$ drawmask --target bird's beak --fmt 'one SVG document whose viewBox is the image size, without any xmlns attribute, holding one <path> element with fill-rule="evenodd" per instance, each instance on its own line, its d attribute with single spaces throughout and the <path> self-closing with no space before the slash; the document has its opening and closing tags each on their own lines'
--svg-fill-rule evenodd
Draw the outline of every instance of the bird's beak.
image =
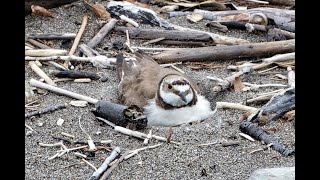
<svg viewBox="0 0 320 180">
<path fill-rule="evenodd" d="M 181 92 L 178 94 L 182 101 L 183 100 L 186 104 L 187 102 L 186 97 L 187 93 L 185 92 Z"/>
</svg>

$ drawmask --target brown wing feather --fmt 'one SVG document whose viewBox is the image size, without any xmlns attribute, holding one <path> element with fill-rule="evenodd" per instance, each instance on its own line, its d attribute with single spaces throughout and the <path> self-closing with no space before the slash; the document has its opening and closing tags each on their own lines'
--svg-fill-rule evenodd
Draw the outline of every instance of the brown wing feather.
<svg viewBox="0 0 320 180">
<path fill-rule="evenodd" d="M 158 63 L 151 58 L 151 57 L 141 53 L 137 52 L 135 53 L 137 61 L 134 63 L 126 62 L 124 61 L 122 65 L 122 71 L 124 71 L 124 78 L 121 82 L 119 86 L 122 104 L 127 105 L 136 105 L 142 108 L 146 105 L 148 100 L 154 98 L 156 94 L 158 87 L 159 83 L 163 77 L 169 74 L 175 74 L 180 75 L 185 77 L 189 80 L 193 87 L 198 93 L 200 92 L 198 86 L 191 79 L 187 77 L 183 74 L 175 70 L 167 68 L 160 67 Z M 135 71 L 133 73 L 128 71 Z"/>
</svg>

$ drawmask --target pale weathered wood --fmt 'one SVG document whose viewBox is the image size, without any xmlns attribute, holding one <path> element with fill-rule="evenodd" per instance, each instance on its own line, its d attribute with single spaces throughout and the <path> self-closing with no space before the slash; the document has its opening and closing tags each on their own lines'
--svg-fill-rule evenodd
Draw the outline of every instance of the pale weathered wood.
<svg viewBox="0 0 320 180">
<path fill-rule="evenodd" d="M 161 52 L 163 53 L 151 56 L 159 63 L 167 63 L 176 62 L 183 61 L 181 62 L 192 61 L 212 61 L 234 59 L 238 58 L 251 57 L 258 57 L 276 54 L 294 52 L 295 50 L 295 40 L 287 40 L 285 41 L 268 42 L 254 43 L 242 44 L 238 45 L 226 46 L 215 46 L 195 48 L 182 48 L 175 50 L 171 50 Z"/>
<path fill-rule="evenodd" d="M 77 99 L 86 101 L 93 104 L 95 104 L 99 101 L 96 99 L 94 99 L 90 97 L 75 93 L 64 89 L 60 88 L 47 84 L 41 82 L 34 79 L 31 79 L 30 81 L 30 85 L 36 87 L 51 91 L 56 93 L 64 95 Z"/>
<path fill-rule="evenodd" d="M 103 26 L 99 31 L 87 44 L 90 48 L 93 48 L 98 45 L 109 32 L 113 29 L 117 22 L 117 20 L 112 18 L 113 19 L 110 19 L 108 23 Z"/>
<path fill-rule="evenodd" d="M 73 39 L 77 36 L 76 35 L 75 33 L 37 33 L 33 34 L 27 34 L 27 38 L 33 39 L 37 39 L 54 40 L 60 40 L 69 39 Z"/>
<path fill-rule="evenodd" d="M 49 84 L 49 85 L 56 86 L 56 85 L 53 81 L 49 76 L 45 74 L 45 72 L 40 69 L 35 63 L 34 61 L 30 61 L 29 64 L 31 68 L 37 75 L 45 80 L 45 82 Z"/>
<path fill-rule="evenodd" d="M 223 19 L 224 17 L 234 15 L 244 14 L 246 13 L 250 15 L 258 13 L 261 13 L 267 16 L 267 18 L 274 20 L 274 21 L 280 28 L 291 32 L 295 32 L 295 10 L 291 10 L 272 8 L 251 8 L 253 9 L 244 10 L 240 10 L 220 11 L 208 11 L 199 9 L 195 9 L 193 13 L 198 13 L 203 15 L 205 19 L 213 21 L 219 21 Z"/>
<path fill-rule="evenodd" d="M 25 56 L 39 57 L 54 56 L 62 56 L 67 54 L 67 51 L 66 50 L 54 49 L 31 49 L 29 50 L 25 50 Z"/>
<path fill-rule="evenodd" d="M 188 31 L 170 30 L 150 29 L 145 29 L 130 27 L 117 27 L 113 29 L 119 33 L 124 34 L 125 34 L 127 29 L 131 38 L 134 39 L 146 39 L 151 40 L 159 38 L 164 38 L 167 40 L 174 40 L 187 41 L 191 40 L 196 41 L 203 41 L 207 42 L 212 41 L 211 37 L 208 34 L 204 33 Z"/>
</svg>

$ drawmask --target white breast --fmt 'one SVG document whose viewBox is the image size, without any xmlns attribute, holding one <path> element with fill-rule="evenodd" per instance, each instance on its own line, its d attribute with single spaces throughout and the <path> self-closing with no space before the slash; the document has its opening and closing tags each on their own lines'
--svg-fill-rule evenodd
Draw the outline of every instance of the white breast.
<svg viewBox="0 0 320 180">
<path fill-rule="evenodd" d="M 210 105 L 209 101 L 202 96 L 197 96 L 198 100 L 196 104 L 193 106 L 189 106 L 181 108 L 165 110 L 157 106 L 154 99 L 150 100 L 147 106 L 145 107 L 144 112 L 147 116 L 148 121 L 148 125 L 155 126 L 176 126 L 182 124 L 206 119 L 214 114 L 210 107 Z"/>
</svg>

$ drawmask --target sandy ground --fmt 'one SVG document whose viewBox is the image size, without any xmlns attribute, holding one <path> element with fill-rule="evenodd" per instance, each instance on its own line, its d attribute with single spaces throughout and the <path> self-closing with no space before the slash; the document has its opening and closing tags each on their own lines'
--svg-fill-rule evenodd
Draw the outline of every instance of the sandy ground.
<svg viewBox="0 0 320 180">
<path fill-rule="evenodd" d="M 213 117 L 203 122 L 174 128 L 173 131 L 172 140 L 182 142 L 181 146 L 165 143 L 154 149 L 146 150 L 123 162 L 112 172 L 110 179 L 247 179 L 252 172 L 258 168 L 279 167 L 290 167 L 295 166 L 295 157 L 282 157 L 279 153 L 272 150 L 266 150 L 251 154 L 249 152 L 266 146 L 258 141 L 252 142 L 239 136 L 239 117 L 243 112 L 235 110 L 219 110 Z M 55 154 L 59 147 L 41 147 L 36 143 L 55 143 L 59 141 L 52 138 L 52 135 L 62 137 L 61 132 L 65 132 L 75 136 L 74 140 L 86 140 L 86 135 L 80 130 L 78 122 L 79 116 L 83 115 L 81 123 L 86 132 L 96 141 L 105 140 L 112 140 L 112 146 L 118 146 L 124 151 L 143 147 L 143 141 L 138 139 L 117 133 L 110 127 L 96 120 L 94 115 L 89 110 L 94 107 L 90 105 L 84 108 L 68 106 L 68 108 L 26 120 L 25 123 L 32 127 L 36 132 L 29 134 L 29 130 L 25 128 L 25 179 L 88 179 L 94 171 L 91 167 L 85 164 L 71 152 L 53 160 L 47 159 Z M 26 33 L 45 33 L 54 32 L 61 33 L 72 32 L 76 33 L 80 26 L 83 14 L 89 13 L 89 21 L 80 43 L 87 43 L 100 28 L 97 18 L 80 4 L 76 4 L 76 6 L 55 8 L 51 10 L 54 14 L 55 18 L 38 17 L 29 15 L 25 17 Z M 177 66 L 185 71 L 187 75 L 197 80 L 205 95 L 211 103 L 213 109 L 216 101 L 235 102 L 242 102 L 247 98 L 253 97 L 259 93 L 275 90 L 277 88 L 266 88 L 260 89 L 256 92 L 223 92 L 216 96 L 211 95 L 210 89 L 214 84 L 204 77 L 212 75 L 223 78 L 233 73 L 225 69 L 199 70 L 200 71 L 191 70 L 187 63 Z M 98 99 L 103 99 L 118 103 L 117 83 L 116 72 L 114 68 L 108 69 L 99 69 L 103 76 L 108 77 L 108 82 L 94 81 L 87 83 L 59 82 L 57 86 L 65 89 Z M 225 34 L 206 28 L 205 21 L 194 24 L 187 22 L 184 17 L 168 19 L 171 22 L 186 27 L 205 30 L 224 35 L 246 39 L 252 42 L 266 41 L 263 34 L 249 34 L 243 31 L 231 31 Z M 273 135 L 280 143 L 290 149 L 295 149 L 295 130 L 292 122 L 283 123 L 277 122 L 263 127 L 266 128 L 277 128 Z M 68 103 L 73 99 L 50 92 L 46 94 L 36 94 L 40 104 L 39 109 L 61 103 Z M 116 51 L 107 49 L 117 40 L 125 41 L 125 37 L 110 33 L 96 49 L 103 55 L 112 56 Z M 286 83 L 286 81 L 277 81 L 270 79 L 271 75 L 253 75 L 244 81 L 257 84 L 272 83 Z M 95 167 L 99 167 L 110 152 L 106 150 L 96 151 L 95 156 L 88 159 Z M 219 144 L 198 147 L 198 144 L 214 142 L 225 142 L 235 140 L 241 141 L 238 146 L 223 147 Z M 160 127 L 149 127 L 141 132 L 148 133 L 151 128 L 153 133 L 164 137 L 168 128 Z M 25 62 L 25 80 L 28 81 L 32 78 L 39 79 Z M 226 65 L 235 64 L 236 60 L 230 61 L 220 61 L 209 63 L 213 65 Z M 59 49 L 62 41 L 51 41 L 53 46 Z M 90 64 L 86 64 L 84 70 L 97 71 Z M 66 120 L 61 127 L 55 124 L 59 118 Z M 44 71 L 47 72 L 55 67 L 49 66 L 43 66 Z M 148 145 L 154 145 L 161 142 L 152 139 Z M 134 46 L 145 41 L 133 41 Z M 283 69 L 274 69 L 273 72 L 283 72 Z M 65 144 L 70 148 L 75 146 Z M 206 176 L 202 172 L 206 171 Z"/>
</svg>

